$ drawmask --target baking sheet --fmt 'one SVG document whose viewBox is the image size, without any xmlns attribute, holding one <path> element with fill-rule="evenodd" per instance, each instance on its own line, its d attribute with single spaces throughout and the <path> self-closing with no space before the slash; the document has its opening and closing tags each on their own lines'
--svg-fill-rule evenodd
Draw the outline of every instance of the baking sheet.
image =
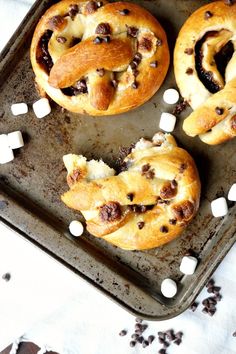
<svg viewBox="0 0 236 354">
<path fill-rule="evenodd" d="M 161 320 L 175 316 L 184 310 L 189 306 L 236 239 L 235 222 L 236 206 L 231 202 L 228 216 L 221 218 L 213 219 L 210 209 L 210 201 L 218 196 L 226 195 L 231 185 L 235 182 L 236 162 L 235 150 L 236 139 L 223 145 L 213 147 L 205 145 L 197 138 L 193 139 L 185 135 L 182 130 L 183 117 L 189 113 L 190 109 L 185 111 L 178 120 L 174 134 L 180 146 L 186 148 L 194 158 L 198 167 L 202 183 L 202 195 L 200 211 L 188 228 L 178 239 L 162 247 L 146 251 L 124 251 L 88 234 L 78 239 L 71 237 L 68 231 L 68 224 L 75 218 L 83 220 L 80 214 L 68 209 L 60 200 L 60 195 L 67 190 L 65 169 L 62 160 L 63 155 L 71 152 L 82 154 L 89 158 L 102 158 L 112 166 L 116 166 L 119 146 L 128 146 L 142 137 L 151 137 L 158 131 L 160 112 L 172 109 L 162 101 L 163 90 L 175 86 L 172 66 L 163 86 L 151 100 L 138 109 L 122 115 L 100 118 L 89 117 L 62 111 L 60 107 L 53 103 L 52 115 L 41 120 L 37 119 L 31 109 L 26 116 L 13 117 L 10 110 L 11 104 L 15 102 L 26 102 L 30 105 L 39 98 L 34 85 L 34 77 L 29 58 L 29 47 L 35 25 L 47 7 L 56 1 L 38 1 L 34 6 L 12 39 L 2 53 L 0 59 L 0 134 L 20 129 L 24 134 L 25 146 L 16 152 L 14 161 L 5 165 L 0 165 L 0 210 L 1 220 L 18 230 L 22 236 L 33 242 L 77 273 L 135 315 L 149 319 Z M 153 1 L 136 1 L 154 14 L 166 30 L 172 54 L 176 37 L 181 26 L 192 11 L 209 1 L 189 0 L 157 0 Z M 179 270 L 180 259 L 190 250 L 195 252 L 200 261 L 197 270 L 193 276 L 183 276 Z M 179 283 L 178 294 L 172 299 L 165 299 L 160 292 L 160 284 L 165 277 L 170 277 Z"/>
</svg>

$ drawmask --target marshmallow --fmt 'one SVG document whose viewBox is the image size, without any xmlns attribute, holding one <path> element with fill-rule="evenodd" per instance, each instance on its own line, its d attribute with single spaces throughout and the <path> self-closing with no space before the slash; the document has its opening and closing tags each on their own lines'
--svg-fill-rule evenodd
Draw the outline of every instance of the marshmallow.
<svg viewBox="0 0 236 354">
<path fill-rule="evenodd" d="M 176 122 L 176 117 L 172 114 L 164 112 L 161 115 L 159 126 L 161 129 L 167 132 L 172 132 L 174 130 Z"/>
<path fill-rule="evenodd" d="M 13 160 L 14 158 L 13 150 L 10 147 L 6 146 L 3 149 L 2 146 L 0 146 L 0 164 L 4 164 L 9 162 Z"/>
<path fill-rule="evenodd" d="M 76 220 L 75 220 L 71 222 L 69 226 L 69 230 L 72 235 L 77 237 L 82 235 L 84 230 L 84 228 L 81 222 L 80 222 Z"/>
<path fill-rule="evenodd" d="M 197 258 L 196 258 L 192 256 L 184 256 L 182 259 L 180 266 L 180 270 L 183 274 L 190 275 L 194 274 L 195 270 L 197 266 L 198 262 Z"/>
<path fill-rule="evenodd" d="M 33 109 L 35 114 L 37 118 L 42 118 L 46 116 L 51 113 L 51 108 L 49 102 L 50 101 L 46 98 L 41 98 L 40 100 L 36 101 L 33 105 Z"/>
<path fill-rule="evenodd" d="M 216 199 L 211 202 L 211 207 L 212 213 L 214 217 L 220 217 L 225 216 L 228 212 L 228 208 L 226 200 L 224 197 L 219 197 L 221 198 Z"/>
<path fill-rule="evenodd" d="M 16 149 L 20 148 L 24 146 L 24 142 L 23 140 L 22 133 L 19 131 L 14 131 L 16 132 L 9 133 L 7 136 L 8 140 L 8 144 L 11 149 Z"/>
<path fill-rule="evenodd" d="M 176 104 L 178 102 L 179 98 L 179 92 L 177 90 L 173 89 L 168 89 L 164 92 L 163 97 L 163 99 L 165 103 L 170 104 Z"/>
<path fill-rule="evenodd" d="M 136 144 L 134 149 L 132 150 L 143 150 L 148 149 L 152 147 L 153 147 L 153 143 L 150 141 L 143 138 L 141 138 Z"/>
<path fill-rule="evenodd" d="M 177 284 L 172 279 L 168 278 L 164 279 L 161 285 L 161 291 L 164 296 L 168 298 L 171 298 L 175 296 L 177 292 Z"/>
<path fill-rule="evenodd" d="M 0 137 L 0 151 L 4 149 L 4 148 L 8 148 L 9 146 L 7 134 L 1 134 Z"/>
<path fill-rule="evenodd" d="M 231 187 L 228 194 L 228 200 L 232 201 L 236 201 L 236 183 L 234 183 Z"/>
<path fill-rule="evenodd" d="M 12 104 L 11 107 L 12 114 L 15 116 L 23 114 L 26 114 L 28 111 L 28 107 L 26 103 L 15 103 L 17 104 Z"/>
</svg>

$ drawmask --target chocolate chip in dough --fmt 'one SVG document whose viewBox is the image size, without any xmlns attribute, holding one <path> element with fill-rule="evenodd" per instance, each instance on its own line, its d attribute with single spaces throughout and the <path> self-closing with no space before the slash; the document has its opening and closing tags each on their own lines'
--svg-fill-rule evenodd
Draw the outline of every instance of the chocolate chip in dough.
<svg viewBox="0 0 236 354">
<path fill-rule="evenodd" d="M 127 195 L 127 199 L 131 201 L 133 201 L 134 197 L 134 194 L 132 193 L 128 193 Z M 136 322 L 138 322 L 137 320 Z"/>
<path fill-rule="evenodd" d="M 49 25 L 52 30 L 59 29 L 60 29 L 60 27 L 64 24 L 65 20 L 62 16 L 58 15 L 56 16 L 55 16 L 49 19 Z"/>
<path fill-rule="evenodd" d="M 186 163 L 182 163 L 180 166 L 179 171 L 181 173 L 183 173 L 187 168 L 187 164 Z"/>
<path fill-rule="evenodd" d="M 204 17 L 206 20 L 212 17 L 213 17 L 213 15 L 211 11 L 206 11 L 204 15 Z"/>
<path fill-rule="evenodd" d="M 176 219 L 170 219 L 169 222 L 170 225 L 176 225 L 177 221 Z"/>
<path fill-rule="evenodd" d="M 137 30 L 139 29 L 133 26 L 130 26 L 126 25 L 127 30 L 127 34 L 132 37 L 136 38 L 139 30 Z"/>
<path fill-rule="evenodd" d="M 149 342 L 146 340 L 145 339 L 142 343 L 142 347 L 145 348 L 149 345 Z"/>
<path fill-rule="evenodd" d="M 115 88 L 117 88 L 118 84 L 118 83 L 115 79 L 111 81 L 112 86 Z"/>
<path fill-rule="evenodd" d="M 89 1 L 87 4 L 85 9 L 88 14 L 94 14 L 92 13 L 96 12 L 97 8 L 99 7 L 97 2 L 93 1 Z"/>
<path fill-rule="evenodd" d="M 186 73 L 188 75 L 192 75 L 193 73 L 193 69 L 191 68 L 187 68 Z"/>
<path fill-rule="evenodd" d="M 129 15 L 130 11 L 131 10 L 125 9 L 121 9 L 123 10 L 119 10 L 120 15 L 124 16 Z"/>
<path fill-rule="evenodd" d="M 166 226 L 161 226 L 160 228 L 160 232 L 164 233 L 168 233 L 168 227 Z"/>
<path fill-rule="evenodd" d="M 138 222 L 137 224 L 139 229 L 141 230 L 141 228 L 142 230 L 145 224 L 144 222 Z"/>
<path fill-rule="evenodd" d="M 103 41 L 106 43 L 110 43 L 111 39 L 110 36 L 107 36 L 103 38 Z"/>
<path fill-rule="evenodd" d="M 103 40 L 102 38 L 97 36 L 93 41 L 94 44 L 100 44 L 104 41 Z"/>
<path fill-rule="evenodd" d="M 103 35 L 107 35 L 111 34 L 111 28 L 109 24 L 110 23 L 100 23 L 96 28 L 95 33 L 98 34 Z"/>
<path fill-rule="evenodd" d="M 188 55 L 192 55 L 194 52 L 193 48 L 186 48 L 184 52 L 184 53 Z"/>
<path fill-rule="evenodd" d="M 217 107 L 216 106 L 215 111 L 217 114 L 218 115 L 222 115 L 224 113 L 224 109 L 220 107 Z"/>
<path fill-rule="evenodd" d="M 79 8 L 77 4 L 73 4 L 69 6 L 69 10 L 68 14 L 71 18 L 73 21 L 75 17 L 79 12 Z"/>
<path fill-rule="evenodd" d="M 131 85 L 131 86 L 133 89 L 137 89 L 138 88 L 138 84 L 135 80 Z"/>
<path fill-rule="evenodd" d="M 110 202 L 100 207 L 99 215 L 102 221 L 107 222 L 112 222 L 120 219 L 121 217 L 121 211 L 120 204 L 116 202 Z"/>
<path fill-rule="evenodd" d="M 97 74 L 101 77 L 103 77 L 105 74 L 105 69 L 103 68 L 99 68 L 101 69 L 96 69 Z"/>
</svg>

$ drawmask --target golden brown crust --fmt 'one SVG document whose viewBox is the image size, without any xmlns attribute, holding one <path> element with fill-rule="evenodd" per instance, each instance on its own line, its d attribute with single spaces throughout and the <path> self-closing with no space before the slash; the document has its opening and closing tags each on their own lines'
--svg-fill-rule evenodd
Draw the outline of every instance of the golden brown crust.
<svg viewBox="0 0 236 354">
<path fill-rule="evenodd" d="M 231 139 L 236 136 L 236 131 L 230 123 L 233 117 L 236 113 L 236 58 L 234 54 L 226 67 L 225 79 L 221 74 L 216 65 L 215 57 L 227 43 L 231 42 L 235 49 L 236 21 L 236 4 L 228 5 L 223 1 L 216 1 L 202 7 L 192 14 L 185 23 L 180 32 L 176 43 L 174 55 L 174 65 L 176 81 L 182 95 L 195 111 L 184 121 L 183 128 L 187 135 L 194 137 L 198 135 L 203 142 L 213 145 L 221 143 Z M 201 59 L 202 74 L 208 75 L 208 85 L 204 82 L 203 77 L 199 72 L 199 65 Z M 198 48 L 199 43 L 201 43 L 201 48 Z M 210 86 L 211 82 L 214 87 Z"/>
<path fill-rule="evenodd" d="M 66 16 L 71 5 L 71 0 L 63 0 L 57 4 L 52 6 L 41 19 L 36 28 L 31 45 L 31 60 L 38 85 L 57 103 L 70 111 L 78 113 L 87 113 L 91 115 L 110 115 L 125 112 L 137 107 L 152 97 L 161 85 L 166 75 L 169 65 L 169 51 L 166 36 L 164 31 L 156 19 L 146 10 L 135 4 L 120 2 L 108 4 L 96 9 L 95 2 L 74 0 L 73 4 L 78 6 L 80 12 L 73 16 Z M 49 70 L 43 66 L 40 59 L 44 54 L 40 48 L 42 37 L 47 30 L 51 31 L 48 45 L 48 49 L 52 62 L 52 70 L 49 77 Z M 76 82 L 82 79 L 86 81 L 87 91 L 82 93 L 70 96 L 59 89 L 63 87 L 76 87 Z M 105 94 L 94 94 L 97 83 L 95 76 L 97 69 L 104 68 L 114 86 L 108 86 L 106 77 L 99 80 L 99 88 L 108 94 L 105 102 Z M 135 56 L 137 49 L 142 55 L 141 61 L 131 67 L 131 63 Z M 73 37 L 80 37 L 81 42 L 71 48 Z M 94 44 L 96 36 L 102 38 L 101 44 Z M 158 61 L 158 65 L 155 69 L 149 64 Z M 127 15 L 122 14 L 123 10 L 129 11 Z M 102 39 L 109 37 L 107 43 Z"/>
<path fill-rule="evenodd" d="M 178 236 L 195 215 L 199 207 L 200 189 L 200 183 L 197 169 L 193 160 L 187 152 L 177 146 L 172 136 L 166 134 L 161 146 L 154 145 L 143 150 L 133 149 L 131 153 L 126 157 L 125 161 L 129 166 L 128 170 L 123 172 L 118 175 L 95 179 L 91 179 L 88 174 L 88 166 L 83 157 L 74 155 L 68 155 L 63 158 L 67 168 L 70 190 L 62 196 L 62 201 L 69 207 L 82 212 L 86 220 L 88 231 L 95 236 L 100 237 L 124 249 L 147 249 L 157 247 L 170 241 Z M 72 182 L 70 177 L 75 168 L 79 171 L 77 180 Z"/>
</svg>

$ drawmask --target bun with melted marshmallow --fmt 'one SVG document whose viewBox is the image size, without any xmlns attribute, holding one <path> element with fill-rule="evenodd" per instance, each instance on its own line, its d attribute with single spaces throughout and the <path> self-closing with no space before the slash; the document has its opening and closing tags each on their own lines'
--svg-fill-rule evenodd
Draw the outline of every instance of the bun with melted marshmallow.
<svg viewBox="0 0 236 354">
<path fill-rule="evenodd" d="M 178 147 L 172 135 L 157 133 L 150 142 L 142 138 L 124 160 L 125 170 L 116 176 L 114 171 L 102 161 L 87 161 L 85 157 L 71 154 L 64 156 L 64 162 L 68 172 L 67 181 L 70 189 L 62 197 L 62 201 L 69 207 L 81 212 L 86 219 L 87 229 L 92 235 L 99 237 L 121 248 L 128 250 L 141 250 L 157 247 L 173 240 L 183 231 L 195 215 L 199 207 L 200 191 L 200 182 L 198 172 L 194 162 L 190 155 L 184 150 Z"/>
</svg>

